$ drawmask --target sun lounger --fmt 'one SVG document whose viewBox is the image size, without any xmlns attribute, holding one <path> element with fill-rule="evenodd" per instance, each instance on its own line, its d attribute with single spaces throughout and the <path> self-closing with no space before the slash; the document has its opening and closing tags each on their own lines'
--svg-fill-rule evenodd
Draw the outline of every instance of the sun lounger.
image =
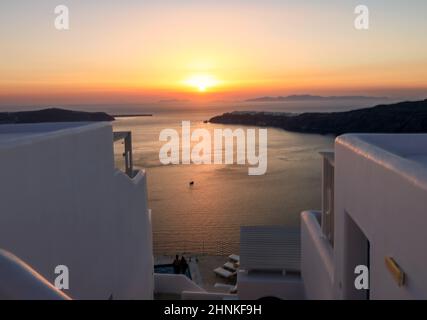
<svg viewBox="0 0 427 320">
<path fill-rule="evenodd" d="M 240 256 L 235 254 L 231 254 L 228 258 L 233 262 L 235 263 L 239 263 L 240 261 Z"/>
<path fill-rule="evenodd" d="M 236 272 L 236 269 L 238 268 L 236 268 L 234 263 L 230 262 L 226 262 L 223 266 L 223 268 L 232 272 Z"/>
<path fill-rule="evenodd" d="M 229 279 L 236 275 L 236 272 L 232 272 L 225 269 L 221 267 L 217 267 L 219 268 L 214 269 L 214 273 L 224 278 Z"/>
</svg>

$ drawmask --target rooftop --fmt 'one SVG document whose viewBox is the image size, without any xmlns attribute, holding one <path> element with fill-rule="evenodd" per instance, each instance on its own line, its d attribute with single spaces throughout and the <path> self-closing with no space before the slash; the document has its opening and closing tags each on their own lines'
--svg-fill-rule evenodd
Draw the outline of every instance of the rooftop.
<svg viewBox="0 0 427 320">
<path fill-rule="evenodd" d="M 363 157 L 375 162 L 381 166 L 398 174 L 424 190 L 427 190 L 427 134 L 353 134 L 349 135 L 344 135 L 337 138 L 337 143 L 347 147 Z"/>
<path fill-rule="evenodd" d="M 59 136 L 63 134 L 70 134 L 76 132 L 80 132 L 110 125 L 109 123 L 103 122 L 55 122 L 51 123 L 44 123 L 22 124 L 6 124 L 0 125 L 0 147 L 9 146 L 12 144 L 21 143 L 31 139 L 31 142 L 55 136 Z"/>
</svg>

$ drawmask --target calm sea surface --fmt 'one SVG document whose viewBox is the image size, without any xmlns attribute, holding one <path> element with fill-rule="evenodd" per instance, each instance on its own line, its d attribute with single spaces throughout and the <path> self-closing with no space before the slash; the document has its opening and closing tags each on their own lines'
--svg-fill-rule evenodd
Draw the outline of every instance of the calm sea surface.
<svg viewBox="0 0 427 320">
<path fill-rule="evenodd" d="M 220 254 L 238 250 L 239 234 L 239 227 L 243 225 L 274 225 L 299 226 L 299 212 L 309 209 L 319 209 L 321 204 L 321 160 L 318 151 L 333 148 L 334 137 L 293 133 L 278 129 L 268 128 L 268 165 L 267 174 L 260 176 L 248 176 L 247 166 L 231 165 L 162 165 L 159 160 L 159 151 L 164 142 L 159 142 L 159 133 L 166 128 L 174 128 L 181 134 L 181 121 L 190 119 L 192 128 L 205 128 L 211 131 L 215 128 L 238 128 L 236 126 L 202 123 L 207 119 L 223 111 L 176 111 L 155 113 L 152 117 L 120 118 L 113 123 L 115 130 L 131 130 L 133 137 L 134 165 L 146 169 L 148 177 L 149 205 L 152 211 L 155 254 L 188 252 Z M 122 152 L 120 146 L 116 146 L 116 160 L 120 161 Z M 189 186 L 189 181 L 195 181 L 194 187 Z"/>
</svg>

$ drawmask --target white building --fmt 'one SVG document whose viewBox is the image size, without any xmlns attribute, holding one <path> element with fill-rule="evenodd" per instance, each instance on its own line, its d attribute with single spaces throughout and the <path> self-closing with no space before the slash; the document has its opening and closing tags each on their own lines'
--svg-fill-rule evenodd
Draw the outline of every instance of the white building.
<svg viewBox="0 0 427 320">
<path fill-rule="evenodd" d="M 64 291 L 69 297 L 76 299 L 152 299 L 155 293 L 176 295 L 186 299 L 255 299 L 269 297 L 285 299 L 427 299 L 427 251 L 423 249 L 427 241 L 427 135 L 345 135 L 337 138 L 334 152 L 323 152 L 322 212 L 306 211 L 301 214 L 301 231 L 279 227 L 241 227 L 240 269 L 237 275 L 237 294 L 208 292 L 183 275 L 153 274 L 152 234 L 150 212 L 147 205 L 146 172 L 132 170 L 131 144 L 128 133 L 113 133 L 110 123 L 52 123 L 48 124 L 0 125 L 0 247 L 16 256 L 0 251 L 0 298 L 62 298 L 51 285 L 55 279 L 55 266 L 64 265 L 69 268 L 70 288 Z M 114 168 L 113 139 L 125 138 L 126 173 Z M 370 269 L 370 290 L 356 290 L 354 283 L 356 278 L 355 267 L 363 264 Z"/>
<path fill-rule="evenodd" d="M 294 275 L 276 273 L 274 277 L 281 280 L 270 281 L 274 274 L 260 271 L 254 274 L 243 270 L 239 276 L 242 284 L 238 282 L 238 296 L 256 298 L 268 296 L 292 299 L 296 298 L 315 299 L 427 299 L 427 251 L 424 247 L 427 241 L 427 134 L 351 134 L 337 137 L 334 152 L 323 152 L 322 212 L 306 211 L 301 214 L 301 276 L 299 284 Z M 367 266 L 369 270 L 369 290 L 356 289 L 355 281 L 359 273 L 355 273 L 356 266 Z M 277 281 L 282 281 L 282 286 L 277 287 Z M 269 258 L 263 257 L 268 266 Z"/>
<path fill-rule="evenodd" d="M 42 123 L 44 124 L 0 125 L 0 247 L 14 254 L 52 283 L 57 275 L 54 271 L 57 265 L 66 265 L 69 270 L 69 290 L 64 291 L 71 297 L 77 299 L 149 299 L 153 297 L 153 265 L 151 224 L 147 201 L 146 175 L 144 171 L 128 172 L 130 176 L 114 167 L 112 126 L 108 123 Z M 16 278 L 3 272 L 0 276 L 0 298 L 21 297 L 36 298 L 39 292 L 29 295 L 26 287 L 18 286 L 20 273 Z"/>
</svg>

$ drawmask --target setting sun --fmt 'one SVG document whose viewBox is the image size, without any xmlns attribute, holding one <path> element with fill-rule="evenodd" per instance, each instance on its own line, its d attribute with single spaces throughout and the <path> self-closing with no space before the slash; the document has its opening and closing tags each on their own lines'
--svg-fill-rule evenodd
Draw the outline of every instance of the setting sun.
<svg viewBox="0 0 427 320">
<path fill-rule="evenodd" d="M 220 82 L 212 76 L 208 75 L 196 75 L 191 77 L 184 81 L 186 85 L 196 89 L 200 92 L 204 92 L 208 90 L 210 88 L 215 87 Z"/>
</svg>

